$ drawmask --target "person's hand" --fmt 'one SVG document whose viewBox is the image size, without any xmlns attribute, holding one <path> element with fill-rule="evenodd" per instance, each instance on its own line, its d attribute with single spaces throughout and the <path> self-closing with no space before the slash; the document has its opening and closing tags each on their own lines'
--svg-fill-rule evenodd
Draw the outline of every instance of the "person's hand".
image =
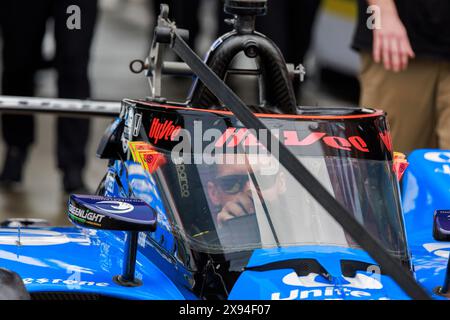
<svg viewBox="0 0 450 320">
<path fill-rule="evenodd" d="M 254 214 L 255 212 L 254 204 L 252 198 L 251 191 L 250 191 L 239 194 L 236 198 L 231 201 L 227 202 L 217 216 L 217 221 L 220 228 L 223 224 L 223 223 L 231 219 L 242 216 L 250 214 Z"/>
<path fill-rule="evenodd" d="M 409 59 L 415 57 L 407 33 L 406 29 L 398 16 L 397 12 L 394 10 L 381 10 L 381 28 L 373 30 L 373 58 L 376 63 L 383 62 L 384 66 L 386 70 L 391 70 L 395 72 L 403 71 L 407 68 Z"/>
</svg>

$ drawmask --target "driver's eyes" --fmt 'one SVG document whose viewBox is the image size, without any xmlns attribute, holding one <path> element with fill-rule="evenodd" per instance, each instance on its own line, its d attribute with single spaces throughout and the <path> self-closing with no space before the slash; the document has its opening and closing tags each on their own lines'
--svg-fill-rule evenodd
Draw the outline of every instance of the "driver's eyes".
<svg viewBox="0 0 450 320">
<path fill-rule="evenodd" d="M 230 193 L 238 193 L 241 189 L 241 187 L 239 181 L 233 181 L 235 182 L 231 182 L 225 183 L 224 188 L 223 188 L 225 192 Z"/>
<path fill-rule="evenodd" d="M 221 189 L 226 193 L 231 194 L 235 194 L 242 191 L 242 190 L 244 186 L 248 181 L 248 176 L 244 175 L 246 176 L 230 176 L 218 178 L 218 182 Z"/>
</svg>

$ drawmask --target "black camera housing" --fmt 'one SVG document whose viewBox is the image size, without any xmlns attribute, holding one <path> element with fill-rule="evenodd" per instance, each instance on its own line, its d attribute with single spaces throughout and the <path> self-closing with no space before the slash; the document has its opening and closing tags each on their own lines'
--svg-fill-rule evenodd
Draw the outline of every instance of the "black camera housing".
<svg viewBox="0 0 450 320">
<path fill-rule="evenodd" d="M 234 15 L 249 16 L 256 16 L 265 15 L 267 11 L 267 0 L 226 0 L 225 2 L 224 9 L 226 13 Z"/>
</svg>

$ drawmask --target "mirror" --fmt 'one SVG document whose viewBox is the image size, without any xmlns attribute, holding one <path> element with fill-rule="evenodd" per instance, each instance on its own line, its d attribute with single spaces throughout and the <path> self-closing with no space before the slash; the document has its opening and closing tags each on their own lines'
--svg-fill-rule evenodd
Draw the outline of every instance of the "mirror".
<svg viewBox="0 0 450 320">
<path fill-rule="evenodd" d="M 87 228 L 109 230 L 134 231 L 155 231 L 157 220 L 157 212 L 145 202 L 139 199 L 127 198 L 117 198 L 88 195 L 71 195 L 69 200 L 68 209 L 68 213 L 69 219 L 75 224 Z"/>
<path fill-rule="evenodd" d="M 434 214 L 433 229 L 433 238 L 438 241 L 450 241 L 450 210 L 436 210 Z"/>
<path fill-rule="evenodd" d="M 135 278 L 135 268 L 137 256 L 138 238 L 139 231 L 155 231 L 157 223 L 157 216 L 156 211 L 145 202 L 139 199 L 127 198 L 118 198 L 88 195 L 71 195 L 69 199 L 68 208 L 68 214 L 69 218 L 73 223 L 82 227 L 94 229 L 128 231 L 127 236 L 125 239 L 125 245 L 122 274 L 114 276 L 113 279 L 117 284 L 127 287 L 134 287 L 142 285 L 142 281 Z"/>
</svg>

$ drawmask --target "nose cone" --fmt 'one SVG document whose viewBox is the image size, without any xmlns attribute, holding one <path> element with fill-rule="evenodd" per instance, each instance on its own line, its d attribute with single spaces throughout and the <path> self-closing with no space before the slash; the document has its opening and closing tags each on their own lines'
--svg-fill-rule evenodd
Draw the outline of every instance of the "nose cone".
<svg viewBox="0 0 450 320">
<path fill-rule="evenodd" d="M 364 300 L 409 299 L 393 282 L 389 277 L 381 275 L 371 275 L 360 273 L 356 274 L 355 277 L 343 277 L 331 279 L 327 279 L 322 275 L 311 273 L 305 276 L 300 276 L 293 270 L 284 269 L 261 272 L 257 271 L 245 271 L 238 280 L 230 294 L 229 299 L 234 300 L 245 300 L 249 299 L 262 300 Z"/>
<path fill-rule="evenodd" d="M 246 269 L 237 280 L 229 296 L 230 300 L 369 300 L 392 299 L 404 300 L 409 298 L 390 277 L 373 271 L 377 269 L 371 260 L 363 251 L 345 248 L 318 247 L 283 249 L 264 249 L 255 251 Z"/>
</svg>

